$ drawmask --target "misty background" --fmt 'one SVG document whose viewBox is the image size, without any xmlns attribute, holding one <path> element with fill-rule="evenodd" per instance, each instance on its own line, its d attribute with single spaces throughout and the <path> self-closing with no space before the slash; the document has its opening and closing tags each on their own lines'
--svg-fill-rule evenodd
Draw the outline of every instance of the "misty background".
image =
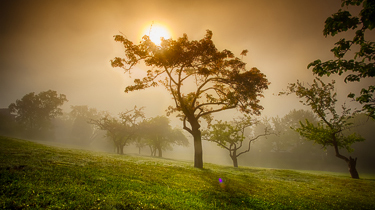
<svg viewBox="0 0 375 210">
<path fill-rule="evenodd" d="M 121 33 L 136 43 L 140 41 L 145 27 L 149 27 L 152 21 L 167 25 L 174 40 L 186 33 L 191 41 L 203 38 L 207 29 L 212 30 L 214 43 L 219 50 L 229 49 L 238 57 L 244 48 L 249 51 L 243 59 L 249 69 L 256 66 L 271 82 L 260 103 L 264 108 L 260 117 L 283 117 L 294 109 L 309 109 L 299 103 L 297 98 L 293 96 L 278 97 L 277 93 L 285 89 L 288 84 L 299 80 L 307 83 L 312 82 L 314 75 L 306 66 L 316 59 L 326 60 L 333 59 L 333 54 L 329 51 L 340 36 L 325 38 L 322 33 L 325 19 L 340 9 L 341 0 L 313 0 L 276 0 L 190 1 L 135 1 L 121 0 L 97 1 L 70 1 L 14 0 L 16 1 L 0 1 L 0 108 L 6 108 L 29 92 L 37 93 L 51 89 L 67 96 L 68 102 L 63 105 L 64 113 L 70 113 L 70 106 L 87 106 L 102 111 L 107 111 L 114 116 L 135 106 L 145 107 L 144 111 L 147 118 L 165 115 L 165 109 L 174 102 L 168 92 L 159 87 L 125 94 L 124 89 L 133 82 L 137 75 L 132 73 L 132 79 L 121 70 L 110 67 L 110 60 L 117 56 L 123 57 L 123 47 L 113 40 L 113 36 Z M 276 152 L 262 153 L 259 149 L 262 139 L 256 142 L 249 154 L 239 157 L 239 166 L 246 166 L 297 168 L 323 170 L 346 170 L 345 164 L 333 157 L 332 153 L 321 150 L 313 156 L 317 165 L 297 164 L 301 156 L 284 152 L 281 156 Z M 329 78 L 323 77 L 324 81 L 336 80 L 336 89 L 338 96 L 338 104 L 344 103 L 353 108 L 359 108 L 358 104 L 347 98 L 349 92 L 358 93 L 362 87 L 375 81 L 368 79 L 364 80 L 359 83 L 344 84 L 342 76 L 334 76 Z M 203 161 L 226 165 L 231 165 L 231 161 L 226 151 L 209 142 L 203 141 Z M 162 154 L 165 158 L 193 159 L 193 143 L 188 147 L 179 146 Z M 361 128 L 366 141 L 353 145 L 364 149 L 374 144 L 374 122 L 369 122 Z M 98 149 L 110 152 L 114 151 L 109 142 L 102 138 L 91 145 L 92 149 Z M 61 126 L 55 135 L 54 142 L 74 144 Z M 224 111 L 215 115 L 215 119 L 231 120 L 240 114 L 235 111 Z M 361 167 L 364 159 L 374 162 L 374 156 L 362 157 L 357 153 L 358 148 L 351 156 L 358 157 L 358 171 L 374 169 Z M 182 123 L 175 116 L 170 117 L 172 126 L 182 128 Z M 138 153 L 138 149 L 133 146 L 127 146 L 124 153 Z M 145 147 L 141 154 L 148 155 L 149 151 Z M 134 70 L 145 71 L 140 65 Z"/>
</svg>

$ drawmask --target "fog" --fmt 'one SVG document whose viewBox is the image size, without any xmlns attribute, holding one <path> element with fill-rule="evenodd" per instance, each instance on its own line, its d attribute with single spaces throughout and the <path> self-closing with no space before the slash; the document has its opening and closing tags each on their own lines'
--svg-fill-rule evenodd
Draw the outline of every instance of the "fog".
<svg viewBox="0 0 375 210">
<path fill-rule="evenodd" d="M 28 93 L 33 92 L 37 93 L 51 89 L 66 95 L 69 101 L 63 107 L 66 113 L 70 112 L 70 106 L 85 105 L 101 111 L 107 111 L 113 115 L 131 109 L 135 106 L 143 107 L 147 118 L 163 115 L 168 106 L 173 104 L 173 100 L 163 87 L 158 87 L 130 93 L 124 93 L 124 89 L 138 76 L 134 73 L 131 78 L 120 69 L 110 67 L 110 60 L 117 56 L 124 57 L 122 45 L 113 41 L 113 36 L 122 33 L 136 44 L 141 39 L 144 28 L 149 26 L 152 21 L 167 25 L 174 40 L 186 33 L 191 41 L 203 38 L 207 29 L 213 30 L 213 41 L 219 50 L 229 49 L 239 57 L 242 50 L 247 49 L 249 53 L 243 59 L 249 69 L 255 66 L 266 75 L 271 84 L 261 100 L 261 104 L 264 108 L 261 117 L 270 117 L 283 116 L 293 109 L 307 109 L 293 96 L 277 96 L 278 92 L 285 90 L 287 85 L 296 81 L 311 82 L 315 76 L 306 66 L 316 59 L 326 60 L 334 58 L 330 50 L 340 37 L 324 37 L 322 32 L 325 19 L 340 8 L 341 1 L 309 0 L 265 0 L 231 1 L 217 0 L 199 1 L 201 0 L 183 1 L 164 0 L 160 1 L 80 0 L 58 0 L 54 1 L 30 0 L 0 1 L 0 108 L 5 108 Z M 367 79 L 360 83 L 345 84 L 341 75 L 322 79 L 327 82 L 335 78 L 339 104 L 344 103 L 353 108 L 359 108 L 358 104 L 347 98 L 349 92 L 358 93 L 360 89 L 375 81 Z M 227 151 L 209 142 L 203 142 L 204 161 L 227 165 L 232 165 Z M 192 141 L 189 148 L 178 147 L 164 153 L 163 157 L 193 160 Z M 240 165 L 262 166 L 257 159 L 256 146 L 250 153 L 238 159 Z M 240 116 L 238 112 L 232 110 L 215 114 L 215 119 L 231 120 L 235 116 Z M 176 117 L 171 116 L 172 126 L 182 128 L 182 124 Z M 93 148 L 111 151 L 108 145 L 99 143 Z M 129 153 L 137 153 L 138 149 L 131 146 L 124 150 Z M 276 163 L 267 163 L 263 160 L 263 167 L 278 167 Z M 141 72 L 147 70 L 141 64 L 134 69 Z M 142 152 L 146 156 L 150 152 L 145 148 Z M 290 167 L 286 164 L 279 167 Z M 346 169 L 344 163 L 339 163 Z M 191 141 L 191 136 L 186 134 Z M 59 142 L 64 142 L 60 137 Z"/>
</svg>

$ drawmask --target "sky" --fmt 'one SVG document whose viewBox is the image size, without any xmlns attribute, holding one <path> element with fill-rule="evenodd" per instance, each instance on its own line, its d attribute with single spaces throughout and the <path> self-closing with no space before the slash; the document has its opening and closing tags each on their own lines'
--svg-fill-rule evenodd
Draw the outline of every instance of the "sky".
<svg viewBox="0 0 375 210">
<path fill-rule="evenodd" d="M 167 26 L 174 40 L 186 33 L 191 41 L 204 38 L 207 28 L 213 32 L 213 41 L 219 50 L 230 49 L 237 57 L 246 48 L 249 52 L 243 59 L 249 69 L 255 66 L 266 75 L 271 84 L 261 100 L 264 109 L 261 116 L 283 116 L 293 109 L 304 108 L 294 96 L 278 97 L 277 93 L 286 89 L 287 85 L 297 81 L 312 82 L 314 76 L 306 65 L 317 59 L 326 60 L 334 58 L 330 50 L 339 37 L 324 37 L 322 33 L 325 19 L 340 9 L 341 0 L 241 0 L 195 0 L 178 1 L 174 0 L 152 1 L 109 0 L 105 1 L 91 0 L 56 0 L 52 1 L 32 0 L 15 0 L 11 1 L 0 1 L 0 108 L 5 108 L 28 93 L 33 92 L 37 93 L 51 89 L 66 95 L 69 101 L 64 106 L 64 110 L 68 112 L 71 105 L 85 105 L 115 114 L 137 107 L 145 107 L 146 118 L 164 114 L 168 106 L 173 104 L 172 98 L 163 87 L 129 93 L 124 93 L 125 86 L 131 85 L 137 74 L 131 74 L 132 78 L 120 69 L 111 67 L 110 60 L 117 56 L 124 57 L 122 45 L 114 41 L 113 36 L 121 33 L 136 43 L 140 41 L 144 29 L 151 26 L 152 22 Z M 351 102 L 346 97 L 348 93 L 358 91 L 363 85 L 357 84 L 343 84 L 343 77 L 332 76 L 325 81 L 336 79 L 338 83 L 336 87 L 339 99 L 345 102 Z M 218 117 L 231 117 L 231 112 L 222 112 Z M 144 71 L 140 65 L 134 71 Z"/>
</svg>

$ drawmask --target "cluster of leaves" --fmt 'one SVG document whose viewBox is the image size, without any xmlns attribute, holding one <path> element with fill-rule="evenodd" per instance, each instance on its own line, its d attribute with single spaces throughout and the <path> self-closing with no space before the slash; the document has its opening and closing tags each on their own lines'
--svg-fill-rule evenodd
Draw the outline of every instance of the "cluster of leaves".
<svg viewBox="0 0 375 210">
<path fill-rule="evenodd" d="M 42 92 L 41 91 L 38 95 L 33 92 L 27 94 L 21 99 L 17 99 L 15 103 L 10 103 L 9 108 L 10 112 L 16 115 L 16 121 L 31 135 L 35 135 L 39 133 L 43 129 L 49 129 L 51 126 L 51 120 L 57 116 L 62 115 L 62 109 L 58 108 L 68 101 L 64 94 L 58 94 L 56 91 L 50 90 Z"/>
<path fill-rule="evenodd" d="M 238 167 L 237 158 L 241 155 L 250 151 L 251 143 L 257 140 L 261 137 L 270 135 L 275 133 L 270 132 L 269 128 L 265 128 L 264 133 L 254 136 L 253 135 L 250 128 L 256 124 L 257 124 L 257 121 L 252 119 L 248 116 L 229 122 L 220 120 L 210 126 L 210 128 L 202 131 L 202 138 L 205 140 L 217 143 L 217 145 L 229 151 L 229 154 L 233 162 L 234 167 Z M 239 151 L 242 147 L 245 140 L 248 140 L 248 145 L 246 149 L 242 151 Z"/>
<path fill-rule="evenodd" d="M 314 141 L 324 147 L 330 146 L 347 149 L 348 151 L 352 151 L 351 146 L 354 142 L 365 140 L 354 133 L 348 136 L 345 136 L 343 131 L 350 129 L 353 124 L 350 120 L 358 112 L 353 112 L 344 105 L 342 107 L 342 113 L 338 114 L 336 110 L 336 101 L 337 103 L 336 94 L 334 91 L 334 82 L 326 84 L 318 78 L 316 78 L 311 85 L 306 86 L 299 82 L 291 84 L 288 87 L 289 92 L 285 93 L 286 94 L 295 93 L 297 97 L 302 98 L 301 103 L 311 108 L 314 113 L 318 116 L 321 121 L 316 124 L 310 122 L 306 118 L 306 124 L 300 122 L 301 127 L 296 129 L 302 136 Z"/>
<path fill-rule="evenodd" d="M 143 108 L 137 108 L 135 105 L 134 109 L 124 112 L 119 114 L 119 118 L 114 118 L 108 115 L 98 119 L 90 119 L 90 123 L 94 124 L 103 130 L 107 131 L 107 135 L 113 142 L 117 150 L 117 154 L 123 154 L 123 150 L 124 146 L 128 145 L 134 139 L 136 134 L 139 130 L 139 125 L 142 119 L 145 118 L 143 111 L 142 112 Z"/>
<path fill-rule="evenodd" d="M 268 82 L 264 75 L 258 69 L 254 68 L 248 71 L 245 70 L 245 64 L 238 58 L 234 57 L 234 54 L 228 50 L 218 51 L 212 40 L 212 32 L 208 30 L 206 36 L 202 39 L 198 41 L 189 41 L 186 34 L 176 40 L 169 39 L 162 41 L 161 46 L 157 46 L 150 40 L 148 36 L 144 36 L 142 41 L 139 45 L 135 45 L 130 41 L 120 35 L 115 36 L 116 41 L 123 43 L 125 50 L 126 59 L 117 57 L 111 61 L 113 67 L 121 67 L 128 73 L 133 66 L 143 60 L 146 65 L 153 67 L 143 79 L 135 79 L 133 85 L 127 87 L 125 92 L 143 89 L 161 84 L 165 86 L 172 95 L 176 103 L 176 107 L 170 107 L 168 112 L 181 111 L 186 115 L 196 114 L 196 118 L 215 112 L 239 106 L 244 111 L 248 113 L 253 112 L 258 114 L 262 107 L 258 104 L 259 100 L 256 98 L 262 96 L 261 91 L 268 88 Z M 193 92 L 183 93 L 182 83 L 188 83 L 189 79 L 198 88 Z M 219 106 L 214 110 L 212 106 Z M 165 77 L 158 80 L 163 74 Z"/>
<path fill-rule="evenodd" d="M 149 146 L 151 151 L 151 156 L 156 156 L 156 151 L 158 151 L 161 158 L 163 150 L 171 149 L 172 144 L 186 146 L 189 144 L 187 139 L 180 129 L 174 128 L 171 127 L 169 119 L 164 116 L 159 116 L 149 119 L 145 119 L 143 108 L 137 108 L 135 105 L 134 109 L 121 113 L 120 113 L 118 118 L 112 117 L 108 114 L 98 119 L 90 119 L 90 123 L 98 126 L 101 130 L 105 130 L 107 132 L 107 136 L 112 140 L 119 154 L 123 154 L 124 147 L 132 143 L 134 143 L 140 149 L 145 146 Z"/>
<path fill-rule="evenodd" d="M 171 127 L 170 122 L 168 118 L 164 116 L 159 116 L 143 121 L 141 125 L 142 133 L 138 134 L 138 138 L 137 143 L 140 148 L 144 145 L 148 145 L 150 148 L 152 156 L 156 156 L 157 149 L 159 153 L 158 156 L 162 158 L 162 151 L 172 149 L 171 146 L 174 145 L 188 146 L 189 142 L 185 135 L 184 135 L 180 129 Z"/>
<path fill-rule="evenodd" d="M 351 72 L 345 78 L 344 82 L 358 82 L 363 78 L 371 78 L 375 76 L 375 67 L 374 63 L 375 57 L 375 43 L 371 38 L 371 30 L 373 30 L 375 26 L 375 2 L 371 0 L 342 0 L 342 7 L 347 6 L 358 6 L 362 5 L 362 9 L 357 17 L 352 15 L 349 11 L 341 9 L 326 20 L 323 32 L 324 36 L 335 36 L 336 34 L 350 30 L 355 30 L 355 36 L 351 39 L 342 38 L 334 44 L 337 45 L 331 50 L 336 58 L 335 60 L 330 60 L 323 62 L 318 59 L 308 65 L 308 68 L 313 67 L 312 71 L 319 76 L 334 74 L 338 74 L 340 75 L 347 71 Z M 360 95 L 356 97 L 355 93 L 351 93 L 347 96 L 363 104 L 363 110 L 367 111 L 368 115 L 375 119 L 375 98 L 374 100 L 373 95 L 375 88 L 374 84 L 361 90 Z M 351 59 L 346 59 L 345 57 L 352 48 L 358 48 L 359 50 L 354 53 L 354 57 Z M 365 38 L 366 34 L 370 36 Z"/>
<path fill-rule="evenodd" d="M 257 125 L 254 130 L 254 132 L 256 135 L 264 132 L 265 128 L 267 128 L 273 133 L 278 134 L 276 135 L 268 136 L 267 138 L 257 143 L 257 147 L 262 151 L 275 152 L 296 152 L 301 154 L 305 153 L 316 153 L 315 148 L 317 147 L 312 147 L 312 145 L 307 143 L 305 139 L 293 130 L 301 126 L 299 122 L 308 119 L 310 123 L 316 124 L 317 122 L 316 115 L 312 111 L 304 110 L 297 110 L 293 109 L 289 113 L 282 117 L 277 116 L 270 118 L 263 118 L 263 120 L 259 121 Z"/>
</svg>

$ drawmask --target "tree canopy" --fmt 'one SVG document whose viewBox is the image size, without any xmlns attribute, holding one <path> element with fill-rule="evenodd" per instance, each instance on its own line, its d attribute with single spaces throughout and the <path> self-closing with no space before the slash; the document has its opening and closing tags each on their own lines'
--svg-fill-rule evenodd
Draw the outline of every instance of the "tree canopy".
<svg viewBox="0 0 375 210">
<path fill-rule="evenodd" d="M 134 109 L 125 111 L 127 112 L 120 113 L 118 118 L 114 118 L 107 115 L 98 119 L 90 119 L 90 123 L 94 124 L 103 130 L 107 131 L 107 135 L 113 142 L 118 154 L 124 154 L 123 150 L 125 146 L 129 144 L 135 140 L 137 132 L 139 132 L 140 124 L 142 119 L 144 119 L 144 114 L 141 108 L 134 107 Z"/>
<path fill-rule="evenodd" d="M 211 125 L 209 129 L 202 131 L 203 139 L 209 141 L 217 143 L 217 145 L 229 151 L 229 154 L 232 160 L 234 167 L 238 167 L 238 157 L 243 154 L 249 152 L 251 147 L 251 143 L 258 139 L 259 137 L 266 136 L 272 134 L 267 128 L 260 134 L 253 137 L 246 132 L 250 127 L 257 123 L 257 121 L 253 120 L 248 116 L 243 118 L 229 122 L 220 120 L 215 123 Z M 240 151 L 243 145 L 245 145 L 244 150 Z M 244 144 L 248 139 L 247 146 Z"/>
<path fill-rule="evenodd" d="M 326 19 L 323 32 L 324 36 L 334 36 L 340 33 L 351 30 L 355 31 L 354 36 L 352 39 L 341 38 L 331 50 L 334 54 L 336 60 L 330 60 L 323 62 L 319 59 L 312 62 L 308 65 L 308 68 L 313 67 L 312 71 L 319 76 L 335 74 L 341 75 L 345 72 L 349 72 L 344 79 L 345 82 L 359 82 L 364 78 L 371 78 L 375 76 L 375 67 L 374 63 L 375 57 L 375 45 L 373 33 L 371 33 L 375 26 L 375 1 L 371 0 L 342 0 L 342 7 L 357 6 L 363 6 L 358 16 L 352 16 L 350 11 L 341 9 Z M 366 111 L 369 116 L 375 119 L 375 100 L 373 96 L 375 88 L 374 84 L 361 90 L 359 97 L 352 93 L 347 96 L 353 98 L 361 104 L 363 104 L 363 110 Z M 358 51 L 353 54 L 349 52 L 354 49 Z"/>
<path fill-rule="evenodd" d="M 26 130 L 28 137 L 35 137 L 41 134 L 42 131 L 48 130 L 51 126 L 51 120 L 57 116 L 62 115 L 62 108 L 58 108 L 68 101 L 64 94 L 58 94 L 56 91 L 50 90 L 44 91 L 37 94 L 33 92 L 29 93 L 22 97 L 22 99 L 17 99 L 15 103 L 10 103 L 9 108 L 10 112 L 16 115 L 16 121 Z"/>
<path fill-rule="evenodd" d="M 188 140 L 185 136 L 180 129 L 171 127 L 170 122 L 168 118 L 164 116 L 159 116 L 146 120 L 142 124 L 142 128 L 143 132 L 139 135 L 148 143 L 146 143 L 150 148 L 152 156 L 156 156 L 156 151 L 158 151 L 158 156 L 162 158 L 162 151 L 170 149 L 172 145 L 179 145 L 186 146 L 189 144 Z"/>
<path fill-rule="evenodd" d="M 219 112 L 224 110 L 237 108 L 244 113 L 259 114 L 263 108 L 259 103 L 259 98 L 263 97 L 262 92 L 268 88 L 269 83 L 264 74 L 260 72 L 257 68 L 245 69 L 245 63 L 228 50 L 219 51 L 215 46 L 212 40 L 213 33 L 208 29 L 205 37 L 199 41 L 195 40 L 189 41 L 186 34 L 176 40 L 169 39 L 162 41 L 160 46 L 153 43 L 148 36 L 144 36 L 141 42 L 137 45 L 121 35 L 114 36 L 116 41 L 122 43 L 125 49 L 125 58 L 116 57 L 111 62 L 112 66 L 123 68 L 125 72 L 131 73 L 132 67 L 143 61 L 146 66 L 151 67 L 147 72 L 147 76 L 135 79 L 134 84 L 126 87 L 125 92 L 140 90 L 159 85 L 163 85 L 172 96 L 176 105 L 168 107 L 168 115 L 177 111 L 183 122 L 183 128 L 193 135 L 195 152 L 194 167 L 203 168 L 202 150 L 200 126 L 200 118 L 203 118 L 210 122 L 212 113 Z M 240 55 L 245 55 L 246 51 L 244 52 Z"/>
</svg>

